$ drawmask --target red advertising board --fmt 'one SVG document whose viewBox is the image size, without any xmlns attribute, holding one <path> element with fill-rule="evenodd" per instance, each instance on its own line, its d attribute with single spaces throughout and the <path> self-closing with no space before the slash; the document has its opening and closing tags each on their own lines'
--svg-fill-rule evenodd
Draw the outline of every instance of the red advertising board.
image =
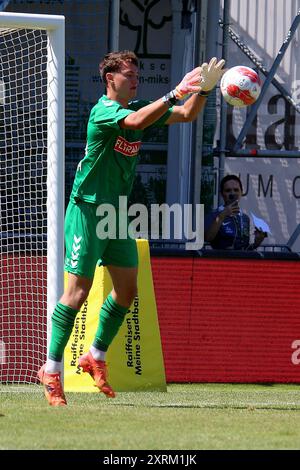
<svg viewBox="0 0 300 470">
<path fill-rule="evenodd" d="M 0 371 L 1 382 L 28 382 L 36 383 L 36 373 L 45 360 L 47 348 L 47 325 L 46 268 L 47 257 L 22 254 L 15 255 L 1 255 L 0 264 L 0 292 L 1 304 L 0 327 L 0 337 L 2 348 Z"/>
<path fill-rule="evenodd" d="M 162 258 L 152 258 L 152 267 L 166 372 L 168 382 L 279 382 L 300 383 L 300 263 L 296 261 L 240 259 Z"/>
<path fill-rule="evenodd" d="M 172 257 L 152 257 L 151 261 L 167 380 L 169 382 L 230 382 L 253 383 L 300 383 L 300 263 L 296 261 L 248 259 L 216 259 Z M 0 339 L 5 345 L 5 362 L 0 365 L 2 381 L 15 382 L 36 382 L 36 372 L 46 358 L 46 261 L 45 257 L 15 256 L 1 256 L 1 306 Z"/>
</svg>

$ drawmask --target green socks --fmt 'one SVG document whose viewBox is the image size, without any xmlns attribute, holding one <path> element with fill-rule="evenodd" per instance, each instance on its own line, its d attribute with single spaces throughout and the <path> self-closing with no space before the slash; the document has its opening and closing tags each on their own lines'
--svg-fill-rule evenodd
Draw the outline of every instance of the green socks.
<svg viewBox="0 0 300 470">
<path fill-rule="evenodd" d="M 49 353 L 49 359 L 59 362 L 62 360 L 63 353 L 68 341 L 72 331 L 76 315 L 77 315 L 78 311 L 71 308 L 71 307 L 58 303 L 55 308 L 52 317 L 52 326 L 51 339 Z"/>
<path fill-rule="evenodd" d="M 110 294 L 105 301 L 101 309 L 98 327 L 93 345 L 96 348 L 102 351 L 106 351 L 116 335 L 123 321 L 125 316 L 128 311 L 128 307 L 122 307 L 116 303 Z M 71 334 L 76 316 L 78 311 L 71 308 L 71 307 L 58 303 L 55 308 L 52 317 L 52 329 L 49 353 L 49 359 L 59 362 L 62 360 L 64 350 Z"/>
<path fill-rule="evenodd" d="M 129 307 L 123 307 L 116 303 L 110 294 L 105 301 L 100 311 L 100 315 L 98 327 L 93 345 L 96 348 L 102 351 L 107 351 L 107 350 L 117 333 L 119 329 L 123 322 L 125 316 L 128 311 Z"/>
</svg>

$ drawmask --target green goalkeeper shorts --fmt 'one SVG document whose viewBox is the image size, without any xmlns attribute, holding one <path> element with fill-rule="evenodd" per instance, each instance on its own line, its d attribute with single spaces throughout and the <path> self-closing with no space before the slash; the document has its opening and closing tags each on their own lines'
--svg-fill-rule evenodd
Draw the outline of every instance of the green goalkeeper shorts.
<svg viewBox="0 0 300 470">
<path fill-rule="evenodd" d="M 107 215 L 102 217 L 96 214 L 97 206 L 93 204 L 80 201 L 77 203 L 70 201 L 66 211 L 65 222 L 65 245 L 66 249 L 65 260 L 65 271 L 89 278 L 93 278 L 96 265 L 111 265 L 123 267 L 137 267 L 138 263 L 138 257 L 136 241 L 128 236 L 125 238 L 124 233 L 127 234 L 128 221 L 127 216 L 122 218 L 124 228 L 122 238 L 118 238 L 121 231 L 119 224 L 118 210 L 116 208 L 116 216 L 114 220 L 110 219 L 109 230 L 104 235 L 104 227 L 107 226 Z M 116 226 L 113 225 L 115 220 Z"/>
</svg>

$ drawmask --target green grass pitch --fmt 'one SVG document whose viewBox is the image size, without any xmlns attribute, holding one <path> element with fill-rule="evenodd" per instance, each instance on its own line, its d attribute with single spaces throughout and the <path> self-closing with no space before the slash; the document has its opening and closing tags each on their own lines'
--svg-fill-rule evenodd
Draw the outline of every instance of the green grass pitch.
<svg viewBox="0 0 300 470">
<path fill-rule="evenodd" d="M 64 450 L 140 450 L 165 450 L 278 449 L 300 449 L 300 399 L 299 386 L 295 385 L 192 384 L 169 384 L 167 393 L 152 392 L 118 393 L 116 399 L 110 401 L 102 394 L 67 393 L 68 407 L 51 408 L 45 400 L 41 386 L 0 386 L 0 449 Z"/>
</svg>

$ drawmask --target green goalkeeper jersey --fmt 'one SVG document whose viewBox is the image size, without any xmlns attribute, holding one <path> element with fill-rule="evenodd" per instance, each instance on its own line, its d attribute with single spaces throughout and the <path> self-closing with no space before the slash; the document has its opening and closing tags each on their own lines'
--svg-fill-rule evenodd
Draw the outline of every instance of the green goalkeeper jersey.
<svg viewBox="0 0 300 470">
<path fill-rule="evenodd" d="M 118 102 L 111 100 L 104 94 L 92 109 L 89 119 L 87 130 L 87 143 L 85 156 L 79 163 L 77 169 L 70 199 L 74 201 L 82 200 L 86 202 L 96 204 L 109 203 L 118 208 L 119 196 L 129 196 L 133 185 L 138 154 L 140 149 L 143 130 L 120 129 L 119 122 L 131 113 L 150 103 L 150 101 L 138 100 L 130 102 L 128 108 L 122 107 Z M 168 110 L 152 127 L 162 127 L 172 111 Z"/>
</svg>

